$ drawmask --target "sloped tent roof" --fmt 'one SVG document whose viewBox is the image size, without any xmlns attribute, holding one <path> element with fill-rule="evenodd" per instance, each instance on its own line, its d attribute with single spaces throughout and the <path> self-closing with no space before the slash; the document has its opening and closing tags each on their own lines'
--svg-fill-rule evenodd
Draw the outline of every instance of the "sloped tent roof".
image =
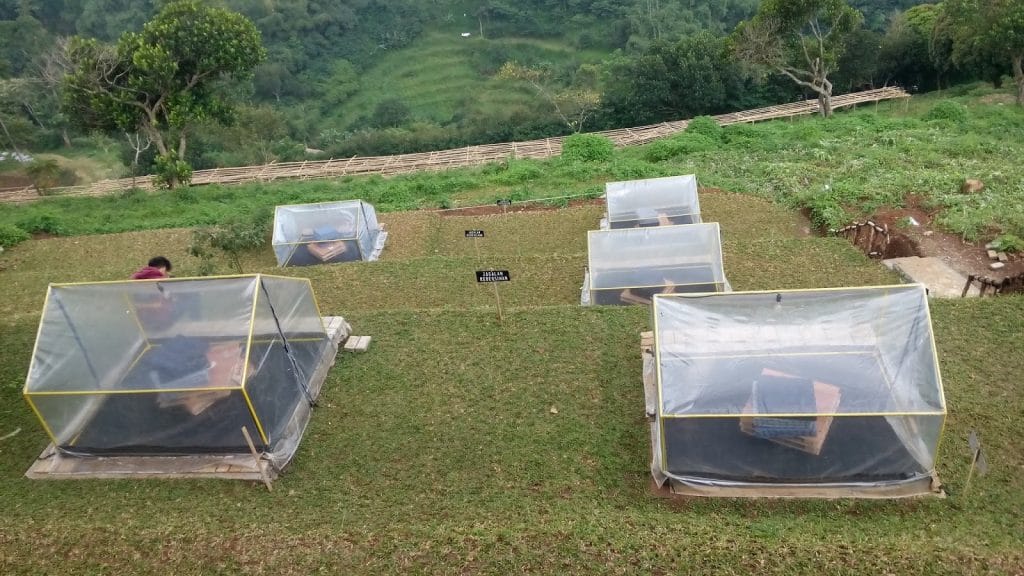
<svg viewBox="0 0 1024 576">
<path fill-rule="evenodd" d="M 279 266 L 293 266 L 357 260 L 376 260 L 381 247 L 382 231 L 373 206 L 361 200 L 351 200 L 298 205 L 276 206 L 272 240 L 273 249 Z M 310 254 L 309 247 L 322 248 Z"/>
<path fill-rule="evenodd" d="M 309 388 L 329 342 L 308 280 L 259 275 L 51 285 L 48 290 L 24 394 L 56 447 L 68 453 L 95 455 L 145 455 L 249 452 L 240 428 L 245 425 L 259 448 L 281 465 L 293 455 L 309 415 L 309 408 L 318 391 Z"/>
<path fill-rule="evenodd" d="M 606 183 L 607 222 L 610 228 L 627 228 L 631 227 L 665 225 L 664 220 L 669 220 L 668 225 L 701 223 L 697 180 L 695 175 L 686 175 Z"/>
<path fill-rule="evenodd" d="M 604 291 L 614 292 L 629 289 L 648 289 L 660 291 L 670 286 L 678 292 L 707 292 L 728 290 L 728 284 L 724 272 L 719 223 L 588 231 L 588 270 L 585 282 L 583 303 L 598 303 L 595 294 Z"/>
<path fill-rule="evenodd" d="M 647 390 L 648 412 L 654 414 L 652 473 L 660 483 L 670 479 L 681 492 L 705 495 L 796 495 L 886 497 L 922 494 L 935 491 L 935 460 L 946 410 L 925 289 L 920 285 L 655 297 L 652 311 L 655 327 L 656 390 Z M 811 427 L 798 433 L 788 433 L 778 426 Z M 806 448 L 813 439 L 819 441 L 817 454 Z M 773 486 L 786 488 L 782 494 L 770 492 Z"/>
</svg>

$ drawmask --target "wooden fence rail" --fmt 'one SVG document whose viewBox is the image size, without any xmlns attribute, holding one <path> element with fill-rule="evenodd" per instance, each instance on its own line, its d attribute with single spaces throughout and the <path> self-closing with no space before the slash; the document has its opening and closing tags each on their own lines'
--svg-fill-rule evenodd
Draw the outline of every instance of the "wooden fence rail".
<svg viewBox="0 0 1024 576">
<path fill-rule="evenodd" d="M 881 258 L 885 257 L 891 241 L 887 225 L 880 226 L 871 220 L 861 223 L 855 223 L 837 230 L 829 230 L 833 234 L 847 239 L 871 258 Z"/>
<path fill-rule="evenodd" d="M 962 297 L 966 297 L 973 284 L 977 283 L 979 288 L 979 296 L 984 296 L 988 295 L 992 296 L 1015 293 L 1024 293 L 1024 273 L 1004 278 L 1001 280 L 994 280 L 984 276 L 969 275 L 962 292 Z"/>
<path fill-rule="evenodd" d="M 231 184 L 254 182 L 268 182 L 281 179 L 312 179 L 337 177 L 345 175 L 372 174 L 392 175 L 420 171 L 433 171 L 524 158 L 541 159 L 561 155 L 563 136 L 532 141 L 480 145 L 440 151 L 385 156 L 275 163 L 265 165 L 198 170 L 193 173 L 192 185 Z M 747 123 L 819 113 L 817 99 L 791 103 L 715 116 L 720 125 Z M 595 133 L 611 139 L 619 147 L 640 145 L 684 131 L 688 124 L 686 120 L 612 130 Z M 50 189 L 47 196 L 100 196 L 136 188 L 153 190 L 152 176 L 105 180 L 86 185 Z M 836 96 L 831 103 L 835 109 L 909 97 L 908 93 L 896 86 Z M 41 198 L 32 187 L 0 189 L 0 202 L 15 203 L 36 201 Z"/>
</svg>

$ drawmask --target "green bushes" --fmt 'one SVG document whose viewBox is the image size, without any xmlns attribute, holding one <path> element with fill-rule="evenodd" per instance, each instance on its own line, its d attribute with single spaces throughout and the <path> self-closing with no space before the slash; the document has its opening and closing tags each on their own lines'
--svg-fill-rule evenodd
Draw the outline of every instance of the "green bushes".
<svg viewBox="0 0 1024 576">
<path fill-rule="evenodd" d="M 707 116 L 699 116 L 692 119 L 688 124 L 685 132 L 689 134 L 702 135 L 713 141 L 722 141 L 723 137 L 723 129 L 714 118 Z"/>
<path fill-rule="evenodd" d="M 710 151 L 718 148 L 719 143 L 705 135 L 698 133 L 683 133 L 670 138 L 656 141 L 648 146 L 643 157 L 650 162 L 663 162 L 681 156 Z"/>
<path fill-rule="evenodd" d="M 943 100 L 934 106 L 925 116 L 925 120 L 932 120 L 945 121 L 960 124 L 967 122 L 968 116 L 967 106 L 951 100 Z"/>
<path fill-rule="evenodd" d="M 615 147 L 613 142 L 608 138 L 594 134 L 576 134 L 566 137 L 563 141 L 562 158 L 569 161 L 588 162 L 603 162 L 611 160 L 614 154 Z"/>
<path fill-rule="evenodd" d="M 9 248 L 29 239 L 30 235 L 20 228 L 9 224 L 0 224 L 0 247 Z"/>
<path fill-rule="evenodd" d="M 47 234 L 57 236 L 67 236 L 69 232 L 66 226 L 59 217 L 49 213 L 42 212 L 40 213 L 32 213 L 20 219 L 16 223 L 16 227 L 24 231 L 29 234 Z"/>
<path fill-rule="evenodd" d="M 206 227 L 194 230 L 188 252 L 201 260 L 199 271 L 203 276 L 214 272 L 213 258 L 215 249 L 222 252 L 229 260 L 238 273 L 244 273 L 241 263 L 241 254 L 261 248 L 266 244 L 271 225 L 271 214 L 269 209 L 262 209 L 251 215 L 236 217 L 214 227 Z"/>
</svg>

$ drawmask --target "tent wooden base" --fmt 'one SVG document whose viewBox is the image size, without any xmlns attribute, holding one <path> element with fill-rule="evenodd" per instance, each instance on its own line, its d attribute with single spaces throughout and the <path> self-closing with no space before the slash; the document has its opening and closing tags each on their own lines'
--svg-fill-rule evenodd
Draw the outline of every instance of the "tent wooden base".
<svg viewBox="0 0 1024 576">
<path fill-rule="evenodd" d="M 923 497 L 934 497 L 945 498 L 946 494 L 936 473 L 932 472 L 931 476 L 921 478 L 915 481 L 885 486 L 868 486 L 796 484 L 791 485 L 754 483 L 738 483 L 730 485 L 722 485 L 711 482 L 705 484 L 685 483 L 669 477 L 662 487 L 653 478 L 651 484 L 651 494 L 663 498 L 714 497 L 737 498 L 804 498 L 827 499 L 853 498 L 866 499 L 885 499 Z M 653 332 L 641 332 L 641 356 L 644 364 L 643 381 L 646 398 L 657 398 L 657 388 L 654 351 L 655 341 Z M 654 407 L 647 406 L 648 419 L 654 419 Z"/>
<path fill-rule="evenodd" d="M 249 453 L 239 454 L 202 454 L 179 456 L 74 456 L 62 454 L 50 443 L 25 474 L 29 479 L 126 479 L 149 478 L 213 478 L 229 480 L 272 481 L 280 475 L 278 469 L 265 458 L 258 458 Z M 336 357 L 340 343 L 349 336 L 350 329 L 342 317 L 325 317 L 323 319 L 331 345 L 326 348 L 318 368 L 310 382 L 310 391 L 317 396 Z"/>
</svg>

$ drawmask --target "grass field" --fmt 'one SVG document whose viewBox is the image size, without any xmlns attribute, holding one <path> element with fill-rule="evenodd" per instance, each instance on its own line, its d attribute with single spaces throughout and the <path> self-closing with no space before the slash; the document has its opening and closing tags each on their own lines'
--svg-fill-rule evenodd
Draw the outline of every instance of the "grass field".
<svg viewBox="0 0 1024 576">
<path fill-rule="evenodd" d="M 448 217 L 426 212 L 384 213 L 391 237 L 381 262 L 287 270 L 312 279 L 324 313 L 342 315 L 375 341 L 367 354 L 343 356 L 333 370 L 293 466 L 270 494 L 259 484 L 209 481 L 30 482 L 21 475 L 46 444 L 46 437 L 20 396 L 47 281 L 124 278 L 147 254 L 165 252 L 185 275 L 199 264 L 185 255 L 188 230 L 160 230 L 30 241 L 0 255 L 0 436 L 21 431 L 0 441 L 0 574 L 177 574 L 518 573 L 629 574 L 1018 574 L 1024 571 L 1024 443 L 1017 429 L 1024 402 L 1019 376 L 1024 370 L 1024 297 L 933 302 L 932 311 L 950 411 L 938 469 L 950 495 L 947 499 L 883 502 L 663 500 L 648 492 L 648 443 L 640 381 L 638 333 L 648 326 L 644 307 L 583 309 L 576 305 L 586 257 L 585 230 L 596 228 L 600 205 L 502 216 Z M 701 197 L 704 218 L 722 223 L 727 276 L 740 290 L 895 283 L 893 275 L 840 240 L 806 236 L 802 219 L 780 206 L 749 196 L 707 192 Z M 515 281 L 502 287 L 507 317 L 499 327 L 490 288 L 475 285 L 471 271 L 486 264 L 510 268 Z M 987 449 L 991 472 L 962 494 L 968 464 L 966 436 L 976 429 Z M 276 271 L 268 249 L 244 258 L 247 271 Z M 468 227 L 488 230 L 479 255 L 461 231 Z"/>
</svg>

